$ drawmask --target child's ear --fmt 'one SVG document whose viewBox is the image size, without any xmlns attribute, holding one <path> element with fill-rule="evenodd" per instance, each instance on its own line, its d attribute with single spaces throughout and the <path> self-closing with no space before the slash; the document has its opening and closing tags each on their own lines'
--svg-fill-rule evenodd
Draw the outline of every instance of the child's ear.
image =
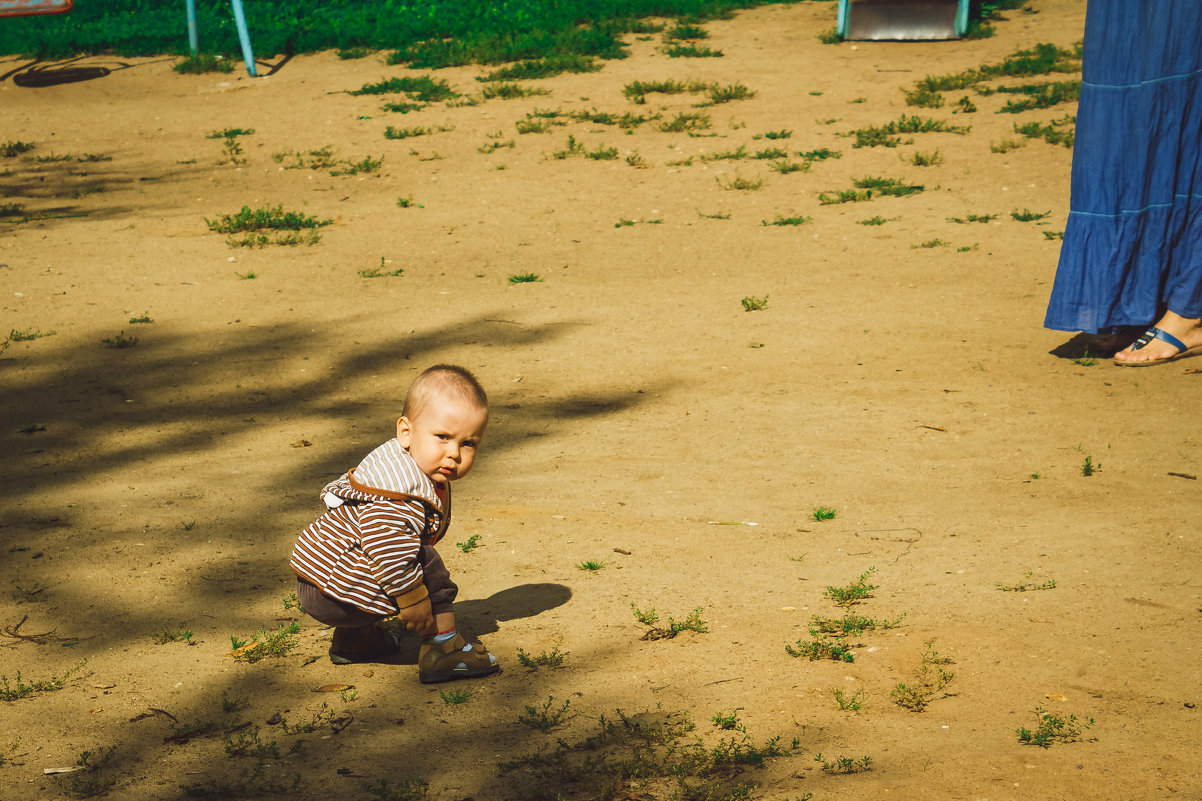
<svg viewBox="0 0 1202 801">
<path fill-rule="evenodd" d="M 411 441 L 411 424 L 407 417 L 403 416 L 398 419 L 397 426 L 397 438 L 403 448 L 408 449 Z"/>
</svg>

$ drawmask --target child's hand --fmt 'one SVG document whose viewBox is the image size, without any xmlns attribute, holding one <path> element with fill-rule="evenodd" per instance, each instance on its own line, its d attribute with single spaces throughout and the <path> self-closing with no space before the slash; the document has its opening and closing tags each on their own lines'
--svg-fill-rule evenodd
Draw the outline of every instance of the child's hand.
<svg viewBox="0 0 1202 801">
<path fill-rule="evenodd" d="M 397 619 L 405 624 L 406 628 L 414 631 L 424 637 L 432 636 L 437 633 L 429 598 L 426 598 L 416 604 L 400 609 L 396 615 Z"/>
</svg>

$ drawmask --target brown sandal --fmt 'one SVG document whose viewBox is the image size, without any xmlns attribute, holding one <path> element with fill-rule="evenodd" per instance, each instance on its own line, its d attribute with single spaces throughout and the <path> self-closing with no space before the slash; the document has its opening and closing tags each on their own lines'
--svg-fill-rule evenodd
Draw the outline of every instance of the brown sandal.
<svg viewBox="0 0 1202 801">
<path fill-rule="evenodd" d="M 468 646 L 461 635 L 457 634 L 450 639 L 441 643 L 435 641 L 431 638 L 422 640 L 419 658 L 419 676 L 421 683 L 435 683 L 464 678 L 472 678 L 490 675 L 498 671 L 500 667 L 495 660 L 480 643 L 474 643 Z"/>
</svg>

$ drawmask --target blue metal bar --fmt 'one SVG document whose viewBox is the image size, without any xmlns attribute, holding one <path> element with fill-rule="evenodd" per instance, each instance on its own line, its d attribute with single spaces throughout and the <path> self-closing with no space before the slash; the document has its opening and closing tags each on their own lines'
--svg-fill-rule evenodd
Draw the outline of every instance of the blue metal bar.
<svg viewBox="0 0 1202 801">
<path fill-rule="evenodd" d="M 969 11 L 970 0 L 960 0 L 959 6 L 956 18 L 955 29 L 957 36 L 962 36 L 968 31 Z"/>
<path fill-rule="evenodd" d="M 848 0 L 839 0 L 837 11 L 837 19 L 835 29 L 837 36 L 841 39 L 846 38 L 847 28 L 848 9 L 847 8 Z"/>
<path fill-rule="evenodd" d="M 256 77 L 256 69 L 252 47 L 243 11 L 241 0 L 231 0 L 232 7 L 240 41 L 244 60 L 248 74 L 252 77 Z"/>
<path fill-rule="evenodd" d="M 186 0 L 187 19 L 189 44 L 192 54 L 196 54 L 198 50 L 198 39 L 196 9 L 196 0 Z"/>
</svg>

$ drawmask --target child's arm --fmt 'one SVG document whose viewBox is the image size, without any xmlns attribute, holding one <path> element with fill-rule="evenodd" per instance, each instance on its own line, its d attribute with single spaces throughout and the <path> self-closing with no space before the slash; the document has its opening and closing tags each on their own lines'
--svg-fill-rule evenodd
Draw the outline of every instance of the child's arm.
<svg viewBox="0 0 1202 801">
<path fill-rule="evenodd" d="M 410 606 L 400 608 L 396 616 L 398 620 L 405 624 L 406 628 L 414 631 L 424 637 L 434 636 L 437 632 L 432 612 L 431 602 L 427 596 L 420 601 Z"/>
</svg>

